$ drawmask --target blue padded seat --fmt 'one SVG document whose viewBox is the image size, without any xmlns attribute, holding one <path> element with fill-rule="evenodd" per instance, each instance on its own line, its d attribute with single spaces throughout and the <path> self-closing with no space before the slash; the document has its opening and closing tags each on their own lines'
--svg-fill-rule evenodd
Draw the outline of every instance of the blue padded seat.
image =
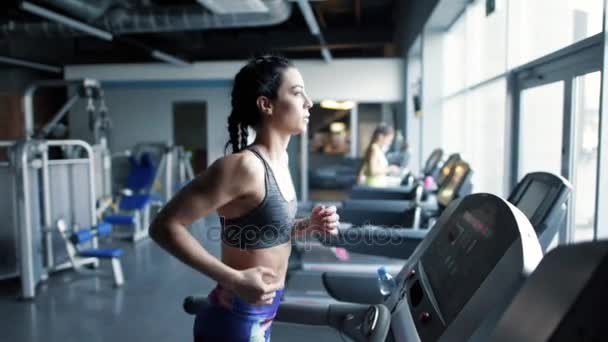
<svg viewBox="0 0 608 342">
<path fill-rule="evenodd" d="M 79 255 L 85 257 L 108 258 L 115 258 L 119 257 L 123 254 L 123 250 L 119 248 L 101 248 L 99 249 L 86 249 L 78 252 Z"/>
<path fill-rule="evenodd" d="M 121 199 L 119 207 L 122 210 L 129 211 L 140 210 L 142 209 L 151 202 L 159 198 L 158 195 L 150 194 L 134 194 L 136 195 L 125 196 Z"/>
<path fill-rule="evenodd" d="M 112 232 L 112 225 L 109 223 L 104 221 L 100 223 L 99 223 L 96 228 L 97 228 L 97 235 L 101 237 L 105 236 Z"/>
<path fill-rule="evenodd" d="M 96 236 L 101 237 L 108 235 L 112 231 L 112 227 L 110 223 L 106 222 L 101 222 L 94 228 L 98 231 L 95 232 L 91 229 L 83 229 L 79 230 L 71 235 L 70 240 L 73 244 L 77 245 L 89 241 Z"/>
<path fill-rule="evenodd" d="M 134 215 L 109 215 L 104 218 L 105 221 L 111 223 L 109 224 L 118 225 L 132 225 L 136 224 L 136 219 Z"/>
<path fill-rule="evenodd" d="M 126 183 L 126 188 L 130 189 L 136 192 L 147 190 L 152 187 L 156 174 L 156 167 L 149 153 L 143 153 L 139 161 L 134 157 L 132 155 L 129 159 L 130 163 L 130 169 Z"/>
</svg>

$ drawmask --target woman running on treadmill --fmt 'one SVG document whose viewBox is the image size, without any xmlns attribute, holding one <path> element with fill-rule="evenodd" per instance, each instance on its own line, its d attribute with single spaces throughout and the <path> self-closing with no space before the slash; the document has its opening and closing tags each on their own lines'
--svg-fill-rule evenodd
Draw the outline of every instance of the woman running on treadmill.
<svg viewBox="0 0 608 342">
<path fill-rule="evenodd" d="M 194 341 L 269 341 L 272 321 L 276 314 L 283 289 L 291 247 L 290 238 L 296 234 L 311 233 L 336 234 L 339 218 L 334 207 L 316 206 L 308 219 L 295 220 L 297 201 L 288 166 L 287 147 L 291 136 L 305 132 L 308 124 L 312 103 L 306 93 L 301 73 L 287 60 L 276 56 L 263 56 L 250 60 L 235 76 L 231 97 L 232 111 L 228 119 L 228 129 L 233 153 L 217 160 L 205 172 L 176 194 L 157 216 L 150 228 L 151 237 L 163 248 L 196 270 L 217 281 L 217 285 L 208 297 L 211 305 L 203 307 L 194 320 Z M 222 229 L 222 256 L 220 261 L 206 251 L 185 226 L 215 211 L 219 212 Z M 256 136 L 252 145 L 247 146 L 248 128 L 255 130 Z"/>
<path fill-rule="evenodd" d="M 380 124 L 375 128 L 368 146 L 365 152 L 361 167 L 358 173 L 358 184 L 376 187 L 388 187 L 387 176 L 399 172 L 399 168 L 393 165 L 389 165 L 385 152 L 392 143 L 394 136 L 394 128 L 385 124 Z"/>
</svg>

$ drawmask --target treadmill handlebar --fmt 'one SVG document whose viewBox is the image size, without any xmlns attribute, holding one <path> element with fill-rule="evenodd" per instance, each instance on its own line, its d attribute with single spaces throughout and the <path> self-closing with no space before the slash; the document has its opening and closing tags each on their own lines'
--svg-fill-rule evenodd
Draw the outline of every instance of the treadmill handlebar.
<svg viewBox="0 0 608 342">
<path fill-rule="evenodd" d="M 354 340 L 364 342 L 384 342 L 389 332 L 391 317 L 389 309 L 382 304 L 372 305 L 365 305 L 349 303 L 337 303 L 339 304 L 286 302 L 281 304 L 274 321 L 319 326 L 330 326 L 342 332 Z M 183 303 L 183 307 L 186 312 L 193 315 L 199 312 L 204 305 L 210 305 L 205 296 L 187 296 Z"/>
<path fill-rule="evenodd" d="M 200 295 L 202 296 L 192 295 L 194 296 L 189 296 L 184 299 L 183 304 L 183 308 L 185 312 L 192 315 L 196 315 L 200 310 L 203 305 L 208 305 L 207 297 Z"/>
<path fill-rule="evenodd" d="M 331 297 L 339 301 L 346 302 L 364 304 L 379 304 L 384 302 L 384 297 L 380 291 L 377 274 L 344 273 L 340 272 L 324 272 L 322 275 L 323 284 L 325 289 Z"/>
<path fill-rule="evenodd" d="M 365 226 L 348 228 L 339 230 L 338 235 L 327 235 L 319 236 L 318 239 L 323 245 L 327 246 L 344 248 L 348 251 L 363 254 L 404 259 L 408 259 L 428 233 L 427 229 L 395 228 L 386 229 L 386 227 L 367 225 Z"/>
<path fill-rule="evenodd" d="M 315 304 L 306 303 L 306 304 L 294 302 L 292 303 L 289 302 L 281 304 L 277 313 L 276 320 L 294 323 L 312 325 L 326 325 L 331 324 L 328 313 L 330 309 L 339 312 L 359 309 L 368 307 L 367 305 L 353 304 L 348 303 L 335 305 L 314 303 Z M 185 298 L 183 302 L 183 309 L 187 314 L 195 315 L 205 306 L 211 305 L 205 295 L 193 295 Z M 306 312 L 306 314 L 301 313 Z"/>
</svg>

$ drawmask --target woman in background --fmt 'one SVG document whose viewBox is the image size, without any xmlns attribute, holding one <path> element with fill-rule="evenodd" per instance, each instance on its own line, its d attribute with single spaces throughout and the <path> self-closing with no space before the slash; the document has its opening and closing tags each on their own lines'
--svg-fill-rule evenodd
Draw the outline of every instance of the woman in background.
<svg viewBox="0 0 608 342">
<path fill-rule="evenodd" d="M 376 128 L 373 133 L 369 144 L 365 152 L 361 167 L 358 174 L 358 183 L 364 185 L 379 187 L 387 187 L 387 180 L 386 176 L 396 171 L 394 167 L 390 166 L 385 154 L 392 142 L 394 137 L 394 130 L 392 127 L 385 124 L 379 124 Z"/>
</svg>

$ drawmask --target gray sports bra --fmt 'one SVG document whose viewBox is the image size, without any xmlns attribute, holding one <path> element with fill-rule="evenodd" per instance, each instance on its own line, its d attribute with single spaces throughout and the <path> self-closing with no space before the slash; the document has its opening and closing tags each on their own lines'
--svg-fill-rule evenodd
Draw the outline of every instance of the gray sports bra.
<svg viewBox="0 0 608 342">
<path fill-rule="evenodd" d="M 258 206 L 247 213 L 237 218 L 227 219 L 220 216 L 220 221 L 222 228 L 222 241 L 229 246 L 245 249 L 256 249 L 273 247 L 290 241 L 292 230 L 297 209 L 297 202 L 295 199 L 289 202 L 285 200 L 280 190 L 273 172 L 269 165 L 259 152 L 252 147 L 247 148 L 262 161 L 265 171 L 265 197 Z"/>
</svg>

